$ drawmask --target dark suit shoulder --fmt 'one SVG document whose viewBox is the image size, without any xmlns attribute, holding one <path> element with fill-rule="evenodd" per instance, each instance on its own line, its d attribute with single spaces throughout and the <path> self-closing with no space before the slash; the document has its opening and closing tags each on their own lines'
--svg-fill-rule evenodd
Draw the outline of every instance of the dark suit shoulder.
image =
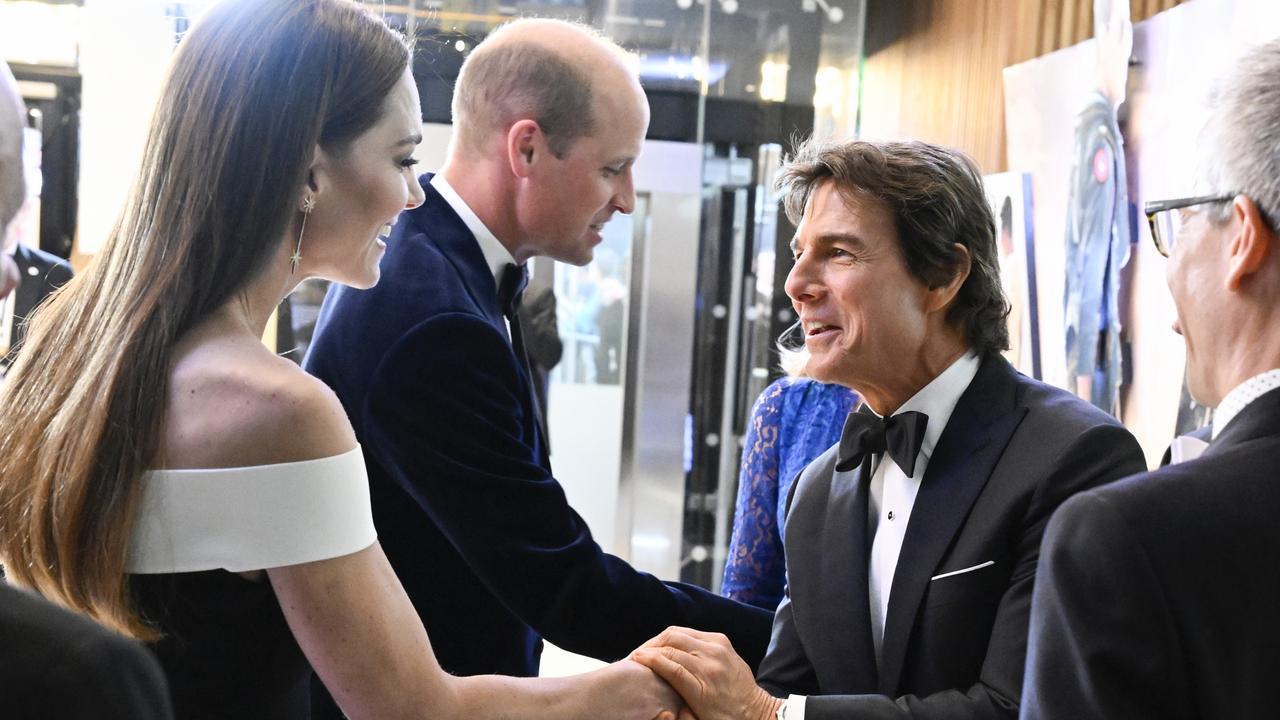
<svg viewBox="0 0 1280 720">
<path fill-rule="evenodd" d="M 41 271 L 69 279 L 72 274 L 72 268 L 68 260 L 42 250 L 19 245 L 14 252 L 15 262 L 21 267 L 36 267 Z"/>
<path fill-rule="evenodd" d="M 22 718 L 28 717 L 160 719 L 172 717 L 164 677 L 156 661 L 141 645 L 109 631 L 89 619 L 63 609 L 26 592 L 0 584 L 0 674 L 0 686 L 5 688 L 5 717 Z"/>
<path fill-rule="evenodd" d="M 1019 390 L 1018 403 L 1028 408 L 1030 417 L 1040 417 L 1066 428 L 1074 428 L 1082 430 L 1097 426 L 1123 427 L 1118 419 L 1078 397 L 1063 389 L 1019 374 L 1016 379 Z"/>
<path fill-rule="evenodd" d="M 1182 538 L 1188 538 L 1196 533 L 1234 535 L 1251 523 L 1268 527 L 1280 510 L 1280 486 L 1275 481 L 1275 468 L 1280 461 L 1280 437 L 1272 436 L 1239 444 L 1218 453 L 1187 462 L 1164 466 L 1152 472 L 1134 475 L 1093 490 L 1088 494 L 1112 507 L 1136 529 L 1167 542 L 1170 528 L 1178 528 Z"/>
</svg>

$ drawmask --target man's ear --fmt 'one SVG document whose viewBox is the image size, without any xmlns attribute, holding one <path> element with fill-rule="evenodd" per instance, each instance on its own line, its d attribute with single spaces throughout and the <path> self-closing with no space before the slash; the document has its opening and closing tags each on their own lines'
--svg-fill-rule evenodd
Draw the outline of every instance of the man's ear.
<svg viewBox="0 0 1280 720">
<path fill-rule="evenodd" d="M 945 283 L 928 290 L 925 305 L 926 311 L 938 311 L 948 307 L 971 272 L 971 256 L 967 248 L 959 243 L 953 243 L 957 255 L 955 270 L 951 278 Z"/>
<path fill-rule="evenodd" d="M 1276 232 L 1271 228 L 1252 198 L 1239 194 L 1232 202 L 1232 225 L 1235 229 L 1226 245 L 1228 254 L 1226 280 L 1227 290 L 1238 291 L 1248 278 L 1263 268 L 1270 257 L 1276 241 Z"/>
<path fill-rule="evenodd" d="M 514 123 L 509 129 L 507 135 L 507 146 L 508 160 L 513 174 L 519 178 L 527 178 L 530 174 L 535 163 L 540 159 L 545 150 L 545 144 L 541 129 L 537 122 L 531 119 L 523 119 Z"/>
</svg>

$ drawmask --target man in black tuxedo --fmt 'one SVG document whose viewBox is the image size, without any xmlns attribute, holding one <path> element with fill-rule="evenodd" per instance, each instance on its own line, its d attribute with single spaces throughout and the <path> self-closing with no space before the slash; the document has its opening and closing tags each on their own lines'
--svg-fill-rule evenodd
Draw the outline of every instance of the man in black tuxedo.
<svg viewBox="0 0 1280 720">
<path fill-rule="evenodd" d="M 755 679 L 716 636 L 674 627 L 634 655 L 673 684 L 700 720 L 798 718 L 1014 718 L 1021 695 L 1029 606 L 1043 528 L 1058 504 L 1075 493 L 1145 468 L 1139 444 L 1115 419 L 1069 393 L 1022 376 L 1005 361 L 1007 303 L 1001 288 L 993 219 L 975 165 L 957 152 L 926 143 L 808 143 L 783 171 L 781 185 L 788 212 L 799 223 L 793 245 L 796 261 L 785 286 L 804 327 L 811 376 L 851 387 L 865 399 L 865 408 L 848 416 L 841 441 L 803 470 L 788 501 L 785 549 L 789 586 L 775 618 L 772 644 Z"/>
<path fill-rule="evenodd" d="M 1274 682 L 1280 674 L 1280 489 L 1280 302 L 1280 185 L 1280 159 L 1275 136 L 1280 123 L 1280 41 L 1273 41 L 1248 52 L 1217 90 L 1202 142 L 1201 184 L 1190 198 L 1147 204 L 1157 248 L 1169 257 L 1166 276 L 1178 317 L 1173 329 L 1184 336 L 1187 352 L 1187 385 L 1198 404 L 1215 407 L 1208 446 L 1199 454 L 1183 451 L 1170 465 L 1077 496 L 1057 511 L 1046 533 L 1034 596 L 1023 718 L 1109 718 L 1177 720 L 1192 718 L 1256 718 L 1277 716 Z"/>
<path fill-rule="evenodd" d="M 0 575 L 0 717 L 15 720 L 54 718 L 70 720 L 166 720 L 172 718 L 164 676 L 154 658 L 140 645 L 115 634 L 88 619 L 62 609 L 42 599 L 6 584 Z M 7 65 L 0 60 L 0 238 L 24 199 L 21 156 L 23 107 Z M 14 266 L 0 268 L 0 300 L 16 285 Z M 0 253 L 0 262 L 11 262 L 7 254 Z"/>
<path fill-rule="evenodd" d="M 369 468 L 373 513 L 380 541 L 427 629 L 442 667 L 458 675 L 497 673 L 524 676 L 537 674 L 542 636 L 570 651 L 606 660 L 620 658 L 672 622 L 724 631 L 743 654 L 757 663 L 768 643 L 769 615 L 689 585 L 662 582 L 603 552 L 552 474 L 516 309 L 525 280 L 525 262 L 538 254 L 581 266 L 591 260 L 602 227 L 615 212 L 630 213 L 635 201 L 630 170 L 641 150 L 649 118 L 645 97 L 620 48 L 583 27 L 550 20 L 522 20 L 499 29 L 470 53 L 456 84 L 453 109 L 455 136 L 441 172 L 423 176 L 424 203 L 403 215 L 390 235 L 380 283 L 370 290 L 330 289 L 304 367 L 333 388 L 352 420 Z"/>
</svg>

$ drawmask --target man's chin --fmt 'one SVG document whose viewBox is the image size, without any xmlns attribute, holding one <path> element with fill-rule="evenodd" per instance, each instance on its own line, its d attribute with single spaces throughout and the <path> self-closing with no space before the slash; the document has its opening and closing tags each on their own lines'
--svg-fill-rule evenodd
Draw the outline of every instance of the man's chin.
<svg viewBox="0 0 1280 720">
<path fill-rule="evenodd" d="M 556 261 L 575 266 L 580 267 L 587 265 L 594 259 L 594 248 L 589 246 L 583 246 L 549 255 Z"/>
</svg>

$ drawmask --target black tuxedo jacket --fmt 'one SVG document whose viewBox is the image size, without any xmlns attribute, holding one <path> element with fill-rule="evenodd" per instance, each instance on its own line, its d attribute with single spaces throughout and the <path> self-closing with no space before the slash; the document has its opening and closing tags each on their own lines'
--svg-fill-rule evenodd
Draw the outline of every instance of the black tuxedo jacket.
<svg viewBox="0 0 1280 720">
<path fill-rule="evenodd" d="M 1280 391 L 1272 391 L 1251 403 L 1223 429 L 1200 458 L 1133 477 L 1077 496 L 1059 510 L 1047 529 L 1034 599 L 1024 718 L 1109 718 L 1177 720 L 1185 718 L 1276 718 L 1275 684 L 1280 674 L 1280 420 Z"/>
<path fill-rule="evenodd" d="M 173 718 L 165 679 L 157 662 L 144 647 L 109 631 L 90 620 L 57 607 L 44 600 L 0 581 L 0 716 L 9 720 L 169 720 Z"/>
<path fill-rule="evenodd" d="M 34 310 L 45 298 L 71 279 L 73 274 L 70 264 L 65 260 L 46 252 L 19 245 L 14 251 L 14 259 L 20 273 L 21 283 L 14 292 L 14 316 L 11 345 L 17 346 L 25 336 L 25 322 Z"/>
<path fill-rule="evenodd" d="M 606 660 L 618 659 L 669 625 L 677 624 L 726 633 L 746 660 L 756 666 L 768 642 L 770 615 L 686 584 L 664 583 L 600 549 L 580 516 L 570 507 L 545 458 L 545 441 L 531 401 L 531 382 L 510 345 L 497 301 L 494 279 L 472 234 L 424 176 L 425 204 L 403 215 L 389 240 L 379 285 L 365 292 L 335 286 L 323 305 L 305 367 L 337 392 L 363 446 L 370 477 L 374 519 L 384 549 L 427 628 L 441 666 L 455 674 L 497 673 L 524 676 L 536 675 L 542 636 L 570 651 Z"/>
<path fill-rule="evenodd" d="M 837 448 L 832 448 L 804 470 L 793 488 L 784 537 L 789 591 L 777 611 L 772 643 L 758 675 L 762 686 L 778 695 L 809 694 L 805 716 L 811 720 L 838 718 L 1015 718 L 1021 693 L 1030 600 L 1042 533 L 1053 510 L 1071 494 L 1144 469 L 1143 455 L 1136 441 L 1115 419 L 1071 395 L 1018 374 L 1002 357 L 988 356 L 961 397 L 932 454 L 913 507 L 893 581 L 885 624 L 881 665 L 877 667 L 871 635 L 868 589 L 868 491 L 858 469 L 836 472 Z"/>
</svg>

